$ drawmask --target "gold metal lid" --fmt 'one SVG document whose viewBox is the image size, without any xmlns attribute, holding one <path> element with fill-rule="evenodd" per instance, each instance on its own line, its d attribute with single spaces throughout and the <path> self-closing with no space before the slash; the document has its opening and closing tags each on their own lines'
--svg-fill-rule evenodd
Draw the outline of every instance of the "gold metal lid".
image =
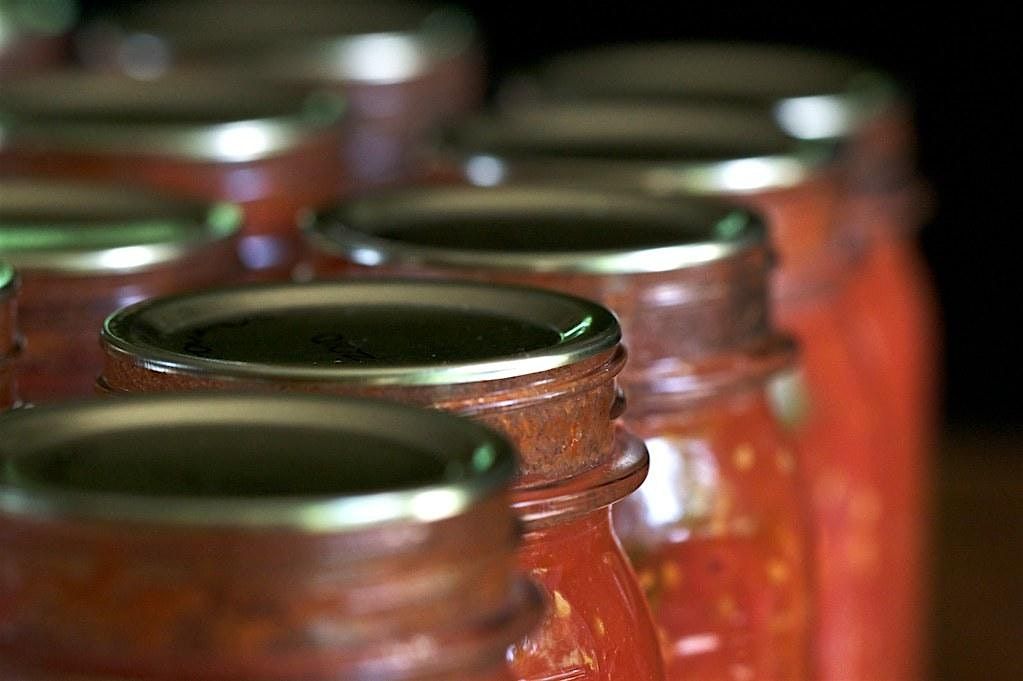
<svg viewBox="0 0 1023 681">
<path fill-rule="evenodd" d="M 502 437 L 478 424 L 443 413 L 382 402 L 290 395 L 244 395 L 191 393 L 74 403 L 9 413 L 0 417 L 0 513 L 5 514 L 201 526 L 239 526 L 257 528 L 287 528 L 308 532 L 342 532 L 390 522 L 428 522 L 464 514 L 482 500 L 508 486 L 517 469 L 513 451 Z"/>
<path fill-rule="evenodd" d="M 224 163 L 249 162 L 280 155 L 339 123 L 344 110 L 344 99 L 336 93 L 313 91 L 304 87 L 194 74 L 170 76 L 154 81 L 141 81 L 115 75 L 68 71 L 6 81 L 0 95 L 0 154 L 5 147 L 64 150 L 87 153 L 135 156 L 155 156 Z"/>
<path fill-rule="evenodd" d="M 301 3 L 263 2 L 255 6 L 250 0 L 175 0 L 142 4 L 125 12 L 110 14 L 93 32 L 97 41 L 116 35 L 118 59 L 126 71 L 136 71 L 148 78 L 179 63 L 258 63 L 262 75 L 286 74 L 345 81 L 400 82 L 420 75 L 440 59 L 465 51 L 475 40 L 477 30 L 471 17 L 458 7 L 394 1 L 369 0 L 338 2 L 315 0 Z"/>
<path fill-rule="evenodd" d="M 0 179 L 0 256 L 22 271 L 42 270 L 68 273 L 99 274 L 136 271 L 179 259 L 211 244 L 232 238 L 241 227 L 242 210 L 234 204 L 197 202 L 163 197 L 132 189 L 41 179 Z"/>
<path fill-rule="evenodd" d="M 694 99 L 737 102 L 760 102 L 772 108 L 779 124 L 790 134 L 799 139 L 832 139 L 848 136 L 868 117 L 897 97 L 897 86 L 889 76 L 854 59 L 804 48 L 752 43 L 669 43 L 622 44 L 572 52 L 555 57 L 537 71 L 536 83 L 544 96 L 576 98 L 617 98 L 651 100 Z"/>
<path fill-rule="evenodd" d="M 595 183 L 640 190 L 649 194 L 749 192 L 793 186 L 804 181 L 832 158 L 831 145 L 795 141 L 759 108 L 716 103 L 562 102 L 534 102 L 506 108 L 498 113 L 475 117 L 449 132 L 441 144 L 440 155 L 454 158 L 470 182 L 480 185 L 497 185 L 509 178 L 524 182 Z"/>
<path fill-rule="evenodd" d="M 150 370 L 267 380 L 308 380 L 391 385 L 432 385 L 485 381 L 533 374 L 564 366 L 613 348 L 620 340 L 619 324 L 608 310 L 590 301 L 542 290 L 458 282 L 375 280 L 235 287 L 154 299 L 135 304 L 111 315 L 104 324 L 102 338 L 109 351 L 126 352 Z"/>
<path fill-rule="evenodd" d="M 629 194 L 573 188 L 508 185 L 489 189 L 469 186 L 398 190 L 357 198 L 321 215 L 307 230 L 312 242 L 320 248 L 366 266 L 392 262 L 451 267 L 516 269 L 525 271 L 607 273 L 659 272 L 687 268 L 722 260 L 765 245 L 765 226 L 749 212 L 697 199 L 670 202 Z"/>
</svg>

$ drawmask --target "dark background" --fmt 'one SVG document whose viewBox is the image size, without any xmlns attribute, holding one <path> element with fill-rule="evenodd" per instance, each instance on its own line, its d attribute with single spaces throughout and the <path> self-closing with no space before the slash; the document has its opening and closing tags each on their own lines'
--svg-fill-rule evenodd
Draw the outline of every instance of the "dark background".
<svg viewBox="0 0 1023 681">
<path fill-rule="evenodd" d="M 935 280 L 946 328 L 944 361 L 946 421 L 951 427 L 1015 432 L 1020 430 L 1023 380 L 1016 330 L 1021 320 L 1018 277 L 1023 266 L 1017 251 L 1020 242 L 1015 203 L 1019 200 L 1019 122 L 1013 109 L 1019 83 L 1018 17 L 1007 8 L 999 10 L 973 6 L 919 11 L 895 3 L 841 7 L 823 4 L 785 7 L 773 2 L 602 2 L 465 0 L 460 3 L 477 18 L 486 44 L 492 81 L 558 51 L 606 42 L 683 39 L 742 39 L 788 43 L 844 52 L 867 60 L 899 76 L 915 101 L 920 142 L 920 168 L 937 196 L 936 211 L 920 233 L 921 244 Z M 88 17 L 108 8 L 133 4 L 132 0 L 82 0 L 83 12 Z"/>
<path fill-rule="evenodd" d="M 943 312 L 945 333 L 946 421 L 957 427 L 1015 430 L 1020 427 L 1021 349 L 1015 330 L 1020 322 L 1020 260 L 1016 202 L 1021 179 L 1013 165 L 1020 150 L 1018 135 L 1021 127 L 1009 102 L 1019 82 L 1018 20 L 1007 11 L 986 13 L 978 9 L 912 11 L 895 3 L 881 6 L 786 8 L 775 3 L 703 2 L 679 3 L 621 2 L 611 3 L 528 2 L 500 3 L 479 0 L 461 3 L 475 14 L 487 39 L 492 73 L 497 76 L 556 51 L 605 42 L 658 39 L 742 39 L 788 43 L 840 51 L 863 58 L 897 75 L 915 101 L 920 142 L 920 168 L 937 196 L 936 211 L 920 233 L 921 245 L 934 277 Z"/>
</svg>

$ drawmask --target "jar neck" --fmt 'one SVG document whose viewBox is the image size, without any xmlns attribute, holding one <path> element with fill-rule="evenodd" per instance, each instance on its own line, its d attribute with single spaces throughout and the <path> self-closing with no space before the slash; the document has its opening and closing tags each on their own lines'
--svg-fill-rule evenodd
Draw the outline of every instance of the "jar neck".
<svg viewBox="0 0 1023 681">
<path fill-rule="evenodd" d="M 615 379 L 625 364 L 626 354 L 624 348 L 618 346 L 597 355 L 549 371 L 505 379 L 442 385 L 369 385 L 327 380 L 319 381 L 241 379 L 207 374 L 157 371 L 147 364 L 145 358 L 106 347 L 105 365 L 98 389 L 106 393 L 157 392 L 181 390 L 247 390 L 307 392 L 386 399 L 434 408 L 473 418 L 496 429 L 510 439 L 520 454 L 520 485 L 534 485 L 569 478 L 606 463 L 614 454 L 614 418 L 617 414 Z"/>
<path fill-rule="evenodd" d="M 512 505 L 527 533 L 565 525 L 588 516 L 599 519 L 609 517 L 602 512 L 637 489 L 646 477 L 649 461 L 647 452 L 643 442 L 620 426 L 616 426 L 612 457 L 600 465 L 575 476 L 552 483 L 520 485 L 512 491 Z"/>
<path fill-rule="evenodd" d="M 0 575 L 35 575 L 16 580 L 0 578 L 0 658 L 12 665 L 85 676 L 113 670 L 127 678 L 274 681 L 371 677 L 383 679 L 453 678 L 461 669 L 483 669 L 504 659 L 504 649 L 528 630 L 539 615 L 539 596 L 515 575 L 516 529 L 504 494 L 485 501 L 470 514 L 433 522 L 406 522 L 342 534 L 315 534 L 262 530 L 206 530 L 0 517 Z M 188 645 L 177 645 L 183 625 L 189 628 Z"/>
<path fill-rule="evenodd" d="M 811 258 L 779 268 L 772 276 L 772 302 L 778 317 L 783 318 L 791 311 L 810 306 L 830 305 L 834 298 L 840 294 L 853 275 L 857 264 L 862 260 L 867 244 L 863 238 L 851 231 L 842 231 L 833 239 L 821 247 Z"/>
<path fill-rule="evenodd" d="M 603 274 L 492 269 L 459 269 L 445 274 L 481 281 L 497 282 L 549 289 L 597 301 L 614 312 L 621 324 L 624 341 L 629 353 L 629 361 L 624 370 L 624 377 L 668 359 L 682 357 L 687 361 L 744 346 L 770 333 L 770 273 L 773 259 L 767 245 L 750 248 L 732 257 L 664 272 Z"/>
<path fill-rule="evenodd" d="M 735 202 L 758 212 L 766 218 L 771 241 L 781 267 L 799 267 L 815 258 L 818 251 L 834 238 L 835 228 L 835 216 L 843 196 L 840 169 L 835 166 L 821 170 L 793 186 L 745 194 L 732 194 L 721 197 Z"/>
<path fill-rule="evenodd" d="M 740 394 L 761 390 L 774 376 L 793 367 L 797 354 L 795 343 L 785 336 L 770 334 L 738 348 L 690 361 L 680 360 L 663 362 L 623 376 L 621 381 L 628 406 L 623 417 L 628 424 L 635 418 L 642 419 L 648 415 L 669 414 L 674 418 L 698 413 L 703 409 L 712 409 L 723 401 Z"/>
</svg>

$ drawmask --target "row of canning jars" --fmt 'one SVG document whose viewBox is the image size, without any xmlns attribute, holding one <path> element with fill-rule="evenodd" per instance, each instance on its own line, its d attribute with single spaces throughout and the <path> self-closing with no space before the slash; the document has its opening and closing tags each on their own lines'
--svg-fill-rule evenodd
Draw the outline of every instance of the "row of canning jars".
<svg viewBox="0 0 1023 681">
<path fill-rule="evenodd" d="M 904 120 L 886 90 L 843 62 L 825 62 L 801 53 L 727 51 L 728 72 L 716 48 L 610 50 L 558 61 L 510 94 L 505 112 L 466 124 L 449 135 L 428 174 L 432 183 L 468 180 L 481 185 L 525 180 L 622 188 L 668 196 L 679 216 L 657 217 L 662 208 L 633 198 L 542 190 L 435 190 L 371 198 L 322 216 L 313 229 L 318 249 L 327 244 L 352 262 L 389 271 L 459 274 L 553 286 L 602 300 L 621 315 L 633 358 L 622 379 L 631 403 L 625 420 L 648 441 L 656 474 L 640 494 L 618 508 L 618 518 L 657 618 L 669 673 L 711 678 L 799 678 L 805 674 L 806 615 L 803 540 L 793 500 L 803 500 L 815 555 L 814 657 L 821 678 L 911 678 L 918 663 L 923 456 L 929 411 L 926 309 L 902 232 L 914 185 L 899 138 Z M 774 291 L 774 314 L 803 346 L 802 375 L 781 372 L 787 352 L 766 321 L 764 256 L 718 244 L 750 236 L 743 217 L 710 219 L 683 194 L 712 194 L 763 210 L 782 265 Z M 345 333 L 314 334 L 342 363 L 369 361 Z M 572 669 L 583 678 L 609 678 L 608 663 L 582 647 Z M 841 138 L 837 157 L 796 145 L 791 138 Z M 265 127 L 235 124 L 221 146 L 248 145 Z M 779 407 L 804 446 L 792 449 L 770 411 Z M 145 176 L 146 154 L 119 171 L 120 179 Z M 35 163 L 47 156 L 44 127 L 35 129 Z M 241 168 L 246 156 L 220 158 L 221 171 Z M 235 186 L 258 185 L 252 172 L 233 175 Z M 177 174 L 198 176 L 198 168 L 219 163 L 193 161 Z M 699 233 L 666 234 L 664 222 L 687 226 Z M 298 258 L 307 274 L 328 258 Z M 297 183 L 307 187 L 328 174 L 312 172 Z M 338 111 L 321 94 L 316 111 Z M 601 83 L 635 91 L 599 93 Z M 196 149 L 178 138 L 163 147 Z M 722 264 L 741 251 L 750 262 Z M 636 64 L 661 63 L 654 76 Z M 583 419 L 568 439 L 588 431 Z M 133 156 L 123 146 L 109 158 Z M 209 346 L 190 337 L 195 351 Z M 92 133 L 77 139 L 111 139 Z"/>
</svg>

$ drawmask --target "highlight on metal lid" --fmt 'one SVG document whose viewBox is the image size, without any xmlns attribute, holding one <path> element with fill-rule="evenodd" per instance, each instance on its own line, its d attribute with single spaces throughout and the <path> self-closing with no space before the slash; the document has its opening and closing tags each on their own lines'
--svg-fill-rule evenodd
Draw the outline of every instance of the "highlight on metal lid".
<svg viewBox="0 0 1023 681">
<path fill-rule="evenodd" d="M 470 183 L 487 186 L 511 180 L 598 183 L 602 177 L 609 186 L 621 185 L 655 194 L 741 192 L 791 186 L 801 182 L 831 159 L 834 151 L 830 143 L 796 141 L 779 126 L 770 114 L 756 107 L 708 102 L 651 103 L 590 101 L 552 102 L 525 102 L 468 120 L 446 132 L 439 144 L 441 157 L 454 158 Z"/>
<path fill-rule="evenodd" d="M 299 3 L 275 2 L 253 3 L 249 0 L 166 0 L 139 5 L 124 11 L 111 13 L 86 30 L 81 52 L 85 62 L 113 61 L 115 67 L 137 78 L 152 79 L 172 69 L 176 61 L 206 63 L 259 62 L 262 72 L 302 73 L 336 79 L 377 82 L 397 82 L 417 76 L 439 59 L 465 51 L 477 37 L 473 19 L 458 7 L 440 4 L 364 0 L 340 3 L 321 0 Z"/>
<path fill-rule="evenodd" d="M 153 299 L 124 308 L 107 318 L 101 336 L 108 352 L 125 353 L 154 371 L 273 381 L 318 381 L 400 385 L 434 385 L 483 381 L 523 376 L 558 368 L 614 348 L 620 340 L 620 328 L 613 314 L 598 304 L 575 297 L 530 288 L 433 281 L 376 280 L 234 287 Z"/>
<path fill-rule="evenodd" d="M 346 107 L 342 95 L 298 86 L 251 81 L 245 78 L 182 73 L 152 81 L 140 81 L 113 74 L 64 71 L 5 82 L 0 102 L 0 149 L 26 147 L 107 154 L 148 155 L 216 162 L 250 162 L 282 154 L 339 123 Z"/>
<path fill-rule="evenodd" d="M 0 256 L 19 269 L 26 271 L 39 270 L 87 274 L 136 271 L 179 259 L 203 247 L 232 238 L 242 226 L 242 210 L 234 204 L 204 202 L 165 197 L 134 189 L 46 179 L 9 178 L 0 180 Z"/>
<path fill-rule="evenodd" d="M 725 259 L 751 249 L 765 247 L 765 225 L 751 212 L 695 198 L 667 201 L 630 194 L 583 189 L 508 184 L 486 188 L 463 186 L 394 190 L 357 198 L 321 214 L 306 230 L 313 245 L 367 267 L 387 263 L 408 263 L 449 267 L 513 269 L 527 271 L 598 273 L 631 273 L 671 271 Z"/>
<path fill-rule="evenodd" d="M 0 299 L 8 297 L 15 285 L 16 280 L 14 268 L 7 262 L 0 260 Z"/>
<path fill-rule="evenodd" d="M 536 72 L 537 85 L 544 95 L 573 98 L 626 98 L 655 100 L 692 99 L 740 102 L 760 102 L 772 108 L 779 123 L 789 134 L 801 139 L 834 139 L 850 134 L 867 118 L 898 96 L 897 84 L 887 75 L 857 60 L 835 54 L 790 46 L 732 42 L 681 42 L 614 45 L 572 52 L 555 57 Z"/>
<path fill-rule="evenodd" d="M 464 514 L 480 501 L 507 487 L 517 468 L 514 452 L 502 437 L 480 425 L 444 413 L 375 401 L 291 395 L 249 395 L 189 393 L 72 403 L 9 413 L 0 418 L 0 514 L 200 526 L 230 526 L 289 529 L 306 532 L 345 532 L 384 523 L 429 522 Z"/>
</svg>

